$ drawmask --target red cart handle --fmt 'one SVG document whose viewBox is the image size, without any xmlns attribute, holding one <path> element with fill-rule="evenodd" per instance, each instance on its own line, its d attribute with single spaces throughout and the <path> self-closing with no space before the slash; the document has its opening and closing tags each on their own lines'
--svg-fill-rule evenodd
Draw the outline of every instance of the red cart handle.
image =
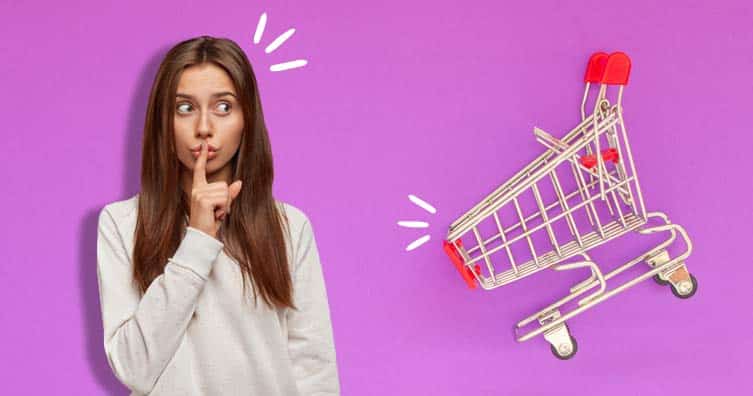
<svg viewBox="0 0 753 396">
<path fill-rule="evenodd" d="M 470 289 L 476 289 L 476 281 L 475 277 L 469 268 L 464 265 L 463 258 L 452 243 L 446 240 L 443 243 L 443 248 L 446 253 Z M 476 274 L 480 275 L 480 267 L 477 263 L 474 267 Z M 458 239 L 456 243 L 462 247 L 462 241 Z"/>
<path fill-rule="evenodd" d="M 614 52 L 608 55 L 604 52 L 595 52 L 589 59 L 586 72 L 583 80 L 588 83 L 597 83 L 617 85 L 627 85 L 631 67 L 631 62 L 629 57 L 623 52 Z"/>
<path fill-rule="evenodd" d="M 631 67 L 631 62 L 629 57 L 623 52 L 615 52 L 610 54 L 606 63 L 604 74 L 601 82 L 604 84 L 623 85 L 627 85 Z"/>
<path fill-rule="evenodd" d="M 589 59 L 584 79 L 588 83 L 597 83 L 601 82 L 604 74 L 604 70 L 608 59 L 608 55 L 604 52 L 595 52 Z"/>
</svg>

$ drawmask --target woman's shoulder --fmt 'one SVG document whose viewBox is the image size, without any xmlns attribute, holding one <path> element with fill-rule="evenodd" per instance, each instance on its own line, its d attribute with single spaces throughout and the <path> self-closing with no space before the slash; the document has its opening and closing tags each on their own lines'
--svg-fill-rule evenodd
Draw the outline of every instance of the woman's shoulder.
<svg viewBox="0 0 753 396">
<path fill-rule="evenodd" d="M 137 193 L 129 198 L 121 200 L 110 202 L 104 205 L 105 206 L 101 209 L 101 213 L 108 213 L 116 222 L 125 218 L 132 216 L 136 211 L 138 207 L 138 198 L 139 194 Z"/>
<path fill-rule="evenodd" d="M 300 208 L 290 203 L 282 201 L 276 199 L 275 201 L 280 211 L 284 213 L 284 216 L 287 220 L 287 232 L 285 232 L 287 250 L 290 259 L 289 263 L 291 267 L 291 272 L 297 272 L 299 267 L 294 264 L 298 261 L 295 258 L 300 256 L 300 252 L 313 238 L 313 230 L 308 215 Z"/>
<path fill-rule="evenodd" d="M 138 193 L 126 199 L 111 202 L 104 205 L 100 211 L 99 216 L 99 226 L 101 231 L 106 232 L 116 232 L 124 238 L 125 242 L 129 242 L 135 229 L 138 206 Z"/>
<path fill-rule="evenodd" d="M 291 230 L 300 230 L 305 224 L 309 222 L 309 219 L 307 215 L 303 210 L 296 206 L 288 202 L 277 199 L 275 201 L 278 206 L 280 210 L 285 216 L 289 225 L 290 225 Z"/>
<path fill-rule="evenodd" d="M 129 259 L 131 258 L 133 246 L 133 236 L 135 228 L 138 202 L 138 194 L 126 199 L 111 202 L 104 205 L 100 211 L 99 218 L 98 232 L 102 237 L 109 238 L 120 239 L 126 249 Z"/>
</svg>

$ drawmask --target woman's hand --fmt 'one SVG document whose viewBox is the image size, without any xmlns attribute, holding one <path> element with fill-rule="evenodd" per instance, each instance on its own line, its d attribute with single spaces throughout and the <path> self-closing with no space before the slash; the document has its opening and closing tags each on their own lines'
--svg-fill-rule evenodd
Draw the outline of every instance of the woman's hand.
<svg viewBox="0 0 753 396">
<path fill-rule="evenodd" d="M 219 227 L 224 218 L 226 213 L 230 215 L 230 208 L 233 200 L 237 197 L 240 192 L 242 183 L 240 180 L 233 182 L 230 186 L 224 181 L 208 183 L 206 177 L 206 165 L 208 153 L 208 146 L 207 142 L 202 141 L 202 145 L 201 150 L 194 167 L 189 226 L 200 230 L 216 238 Z"/>
</svg>

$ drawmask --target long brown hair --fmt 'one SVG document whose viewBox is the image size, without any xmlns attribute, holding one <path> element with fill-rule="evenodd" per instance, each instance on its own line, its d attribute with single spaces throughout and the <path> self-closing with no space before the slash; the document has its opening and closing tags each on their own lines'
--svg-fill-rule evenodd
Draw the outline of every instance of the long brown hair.
<svg viewBox="0 0 753 396">
<path fill-rule="evenodd" d="M 150 93 L 143 134 L 143 151 L 141 173 L 141 190 L 139 194 L 133 258 L 134 264 L 134 280 L 142 295 L 156 277 L 162 274 L 169 258 L 173 256 L 185 234 L 187 224 L 186 219 L 190 206 L 180 183 L 181 166 L 176 154 L 173 120 L 177 86 L 183 70 L 188 67 L 210 62 L 225 70 L 235 85 L 244 119 L 244 128 L 238 151 L 231 160 L 233 168 L 233 181 L 241 179 L 244 187 L 232 204 L 231 213 L 224 221 L 221 233 L 227 255 L 236 260 L 242 271 L 244 295 L 249 281 L 253 286 L 255 304 L 258 291 L 268 306 L 281 308 L 288 307 L 293 308 L 291 275 L 286 254 L 284 232 L 288 231 L 287 219 L 272 194 L 273 166 L 270 142 L 265 124 L 256 80 L 252 67 L 245 54 L 237 44 L 230 39 L 201 36 L 178 43 L 168 51 L 158 70 Z"/>
</svg>

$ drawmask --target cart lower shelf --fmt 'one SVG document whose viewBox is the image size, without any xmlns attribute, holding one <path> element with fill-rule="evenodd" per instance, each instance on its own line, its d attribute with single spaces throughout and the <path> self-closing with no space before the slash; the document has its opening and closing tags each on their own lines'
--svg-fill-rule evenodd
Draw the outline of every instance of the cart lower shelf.
<svg viewBox="0 0 753 396">
<path fill-rule="evenodd" d="M 624 215 L 625 223 L 625 227 L 619 219 L 606 224 L 602 226 L 604 233 L 604 237 L 597 231 L 593 231 L 581 236 L 582 246 L 575 240 L 560 246 L 560 254 L 553 250 L 544 254 L 538 255 L 538 264 L 533 260 L 528 261 L 523 264 L 517 266 L 517 270 L 511 269 L 496 275 L 492 281 L 491 277 L 482 277 L 481 287 L 487 290 L 493 289 L 507 284 L 547 268 L 555 264 L 558 264 L 569 258 L 587 251 L 607 241 L 615 239 L 644 225 L 646 222 L 643 218 L 632 213 Z"/>
</svg>

